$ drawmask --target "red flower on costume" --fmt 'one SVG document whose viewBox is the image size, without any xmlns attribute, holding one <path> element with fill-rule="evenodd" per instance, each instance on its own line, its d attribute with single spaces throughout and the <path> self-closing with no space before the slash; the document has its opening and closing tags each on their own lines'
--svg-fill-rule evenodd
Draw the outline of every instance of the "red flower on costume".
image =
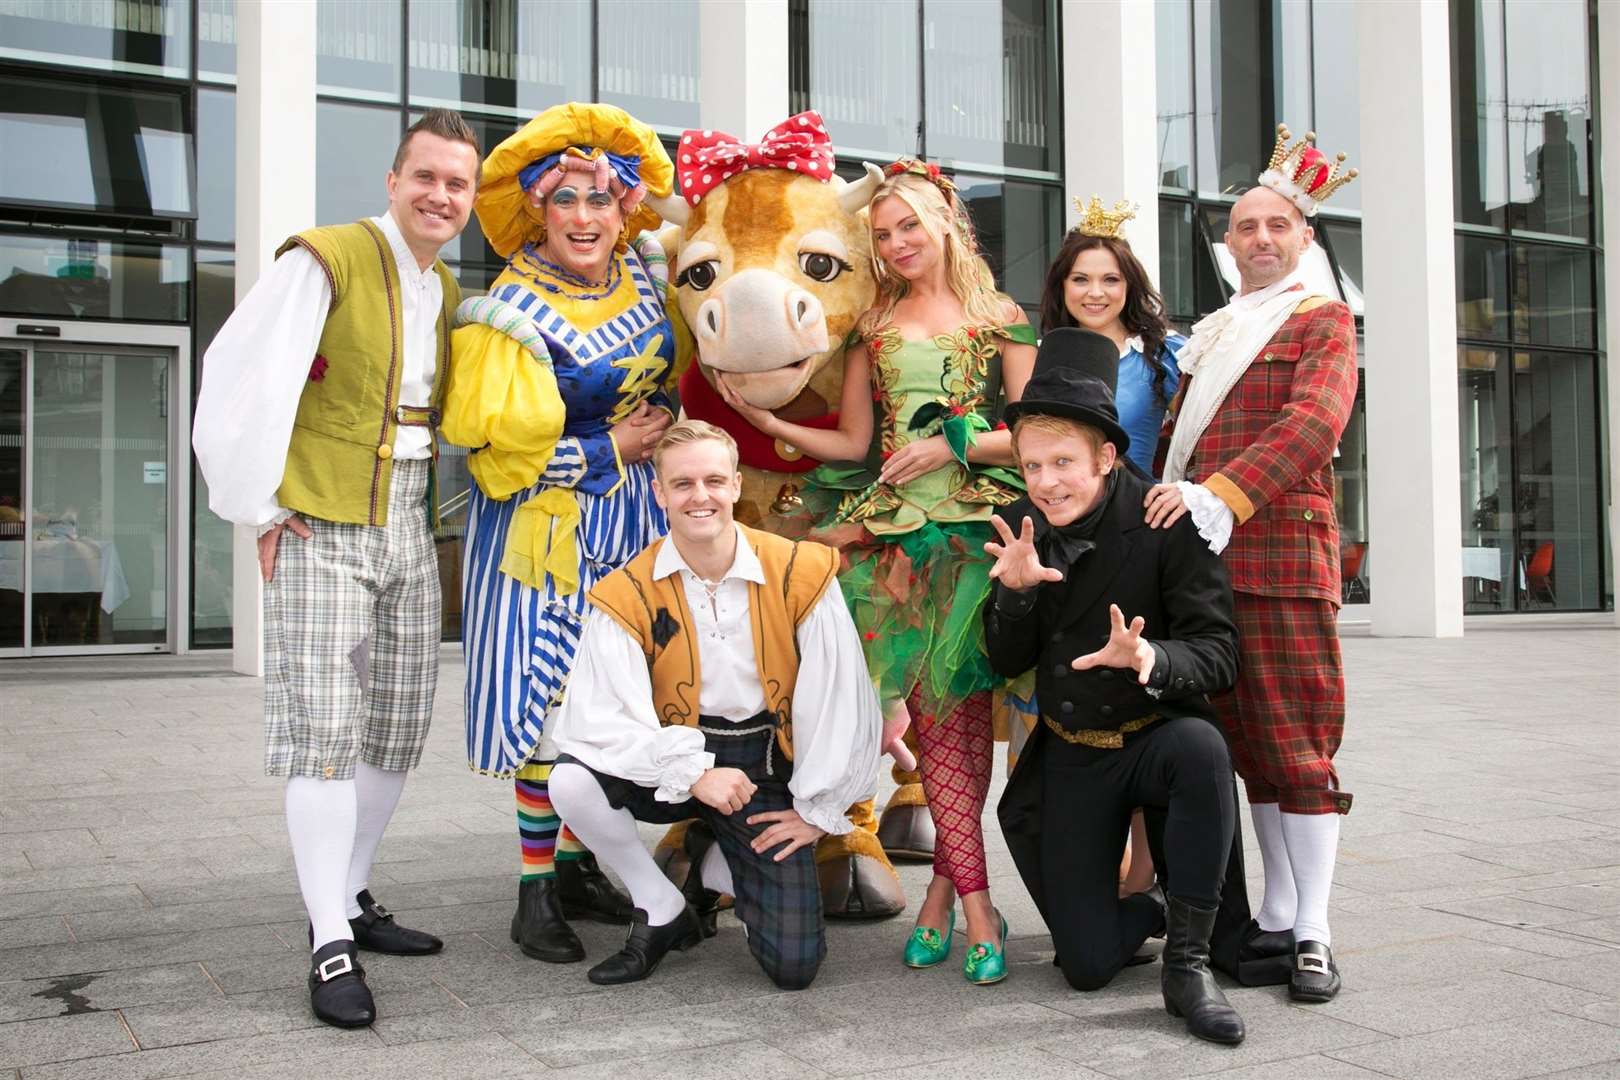
<svg viewBox="0 0 1620 1080">
<path fill-rule="evenodd" d="M 329 365 L 328 360 L 323 356 L 317 355 L 312 363 L 308 377 L 310 381 L 318 382 L 323 381 Z"/>
</svg>

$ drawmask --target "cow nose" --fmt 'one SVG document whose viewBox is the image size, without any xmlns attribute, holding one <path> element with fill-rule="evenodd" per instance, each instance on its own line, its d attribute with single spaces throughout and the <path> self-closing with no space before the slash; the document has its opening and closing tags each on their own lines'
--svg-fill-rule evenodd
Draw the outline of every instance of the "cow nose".
<svg viewBox="0 0 1620 1080">
<path fill-rule="evenodd" d="M 823 335 L 824 315 L 822 305 L 818 299 L 804 289 L 789 289 L 785 297 L 785 303 L 788 321 L 796 336 L 802 339 L 812 339 Z M 815 351 L 824 346 L 818 346 Z"/>
<path fill-rule="evenodd" d="M 711 298 L 703 303 L 698 310 L 695 331 L 696 335 L 702 342 L 717 342 L 724 336 L 725 320 L 724 306 L 718 298 Z"/>
</svg>

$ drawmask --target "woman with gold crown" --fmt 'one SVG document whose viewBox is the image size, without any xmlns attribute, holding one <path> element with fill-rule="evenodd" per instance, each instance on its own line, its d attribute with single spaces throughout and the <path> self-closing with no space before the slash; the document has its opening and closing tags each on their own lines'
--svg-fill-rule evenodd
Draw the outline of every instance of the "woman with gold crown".
<svg viewBox="0 0 1620 1080">
<path fill-rule="evenodd" d="M 515 782 L 522 869 L 512 939 L 527 956 L 559 964 L 584 959 L 584 950 L 567 917 L 628 924 L 632 908 L 553 812 L 547 788 L 552 757 L 545 734 L 573 664 L 590 587 L 668 530 L 652 493 L 651 449 L 673 418 L 666 392 L 690 348 L 674 325 L 665 258 L 646 231 L 660 222 L 643 198 L 672 192 L 674 167 L 653 130 L 614 106 L 572 103 L 546 110 L 493 150 L 484 163 L 475 210 L 490 245 L 509 261 L 487 296 L 466 301 L 458 311 L 443 428 L 444 436 L 471 449 L 469 468 L 475 483 L 469 503 L 463 586 L 466 726 L 470 768 Z"/>
<path fill-rule="evenodd" d="M 991 586 L 983 544 L 991 539 L 990 514 L 1021 495 L 1008 432 L 992 428 L 1003 400 L 1017 400 L 1033 366 L 1035 336 L 1026 316 L 1010 298 L 997 291 L 956 188 L 935 165 L 904 159 L 891 166 L 871 201 L 870 217 L 878 297 L 856 325 L 859 344 L 848 350 L 839 428 L 824 431 L 795 425 L 753 407 L 723 386 L 728 402 L 764 432 L 826 462 L 867 461 L 862 465 L 825 465 L 811 474 L 806 503 L 824 503 L 818 538 L 841 548 L 845 560 L 839 582 L 865 640 L 869 669 L 892 716 L 909 712 L 917 734 L 924 790 L 936 830 L 934 874 L 903 960 L 919 969 L 943 963 L 950 955 L 960 896 L 969 944 L 962 971 L 970 982 L 987 985 L 1004 979 L 1007 924 L 990 902 L 981 818 L 990 782 L 992 751 L 991 691 L 1001 685 L 985 655 L 979 609 Z"/>
<path fill-rule="evenodd" d="M 1087 205 L 1074 201 L 1081 218 L 1065 237 L 1046 275 L 1040 309 L 1043 335 L 1059 327 L 1079 327 L 1104 335 L 1120 350 L 1116 401 L 1121 428 L 1129 435 L 1130 447 L 1125 456 L 1147 476 L 1154 477 L 1154 457 L 1165 412 L 1176 392 L 1180 378 L 1176 358 L 1186 339 L 1171 329 L 1160 294 L 1124 235 L 1124 224 L 1135 216 L 1134 206 L 1123 200 L 1108 211 L 1095 195 Z M 1139 810 L 1133 817 L 1126 866 L 1122 868 L 1121 895 L 1149 890 L 1155 878 L 1143 816 Z M 1032 706 L 1020 704 L 1026 726 L 1037 722 Z"/>
</svg>

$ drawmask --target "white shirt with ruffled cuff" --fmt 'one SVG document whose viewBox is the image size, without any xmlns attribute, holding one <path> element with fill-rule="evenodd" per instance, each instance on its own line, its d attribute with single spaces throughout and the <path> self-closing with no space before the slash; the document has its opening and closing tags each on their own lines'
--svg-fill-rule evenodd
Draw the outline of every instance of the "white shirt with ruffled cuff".
<svg viewBox="0 0 1620 1080">
<path fill-rule="evenodd" d="M 1212 553 L 1219 555 L 1229 543 L 1235 523 L 1235 518 L 1231 508 L 1206 486 L 1183 480 L 1175 483 L 1200 535 L 1207 543 Z"/>
</svg>

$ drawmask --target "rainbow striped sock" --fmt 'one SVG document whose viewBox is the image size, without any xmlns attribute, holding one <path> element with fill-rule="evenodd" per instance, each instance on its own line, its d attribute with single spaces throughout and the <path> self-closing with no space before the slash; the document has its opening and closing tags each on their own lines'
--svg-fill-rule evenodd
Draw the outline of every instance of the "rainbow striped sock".
<svg viewBox="0 0 1620 1080">
<path fill-rule="evenodd" d="M 555 860 L 564 861 L 578 860 L 588 853 L 588 849 L 571 831 L 566 824 L 562 824 L 556 843 L 555 854 Z"/>
<path fill-rule="evenodd" d="M 521 846 L 521 881 L 554 878 L 558 835 L 561 823 L 551 804 L 548 788 L 550 768 L 549 763 L 545 765 L 530 765 L 519 771 L 515 783 L 518 828 Z"/>
</svg>

